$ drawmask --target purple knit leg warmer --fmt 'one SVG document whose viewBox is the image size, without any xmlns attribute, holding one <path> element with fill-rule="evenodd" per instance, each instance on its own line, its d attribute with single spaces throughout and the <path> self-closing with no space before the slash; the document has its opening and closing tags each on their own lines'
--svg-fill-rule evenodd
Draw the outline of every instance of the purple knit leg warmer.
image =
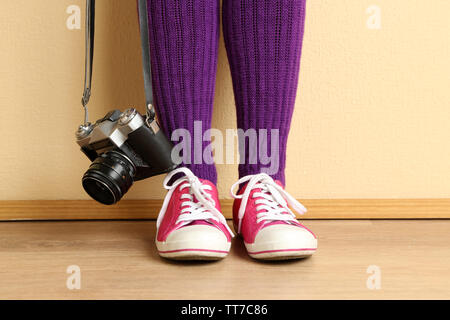
<svg viewBox="0 0 450 320">
<path fill-rule="evenodd" d="M 190 144 L 191 155 L 189 161 L 182 164 L 190 169 L 200 178 L 207 179 L 216 184 L 217 176 L 214 164 L 205 164 L 203 157 L 198 161 L 199 155 L 210 142 L 204 140 L 200 148 L 194 149 L 194 121 L 201 121 L 203 133 L 210 128 L 212 116 L 219 33 L 219 0 L 148 0 L 150 41 L 154 95 L 158 116 L 165 133 L 171 138 L 174 130 L 179 129 L 185 129 L 190 133 L 192 138 Z"/>
<path fill-rule="evenodd" d="M 270 173 L 273 178 L 285 182 L 286 145 L 296 96 L 305 17 L 305 0 L 223 0 L 223 25 L 225 42 L 231 69 L 237 114 L 238 128 L 245 130 L 252 128 L 257 130 L 262 129 L 269 129 L 266 146 L 270 155 L 271 145 L 271 129 L 279 129 L 279 138 L 277 142 L 278 162 L 278 171 Z M 262 172 L 268 166 L 259 156 L 255 164 L 250 164 L 249 154 L 250 154 L 248 143 L 245 149 L 245 163 L 239 166 L 239 177 Z"/>
</svg>

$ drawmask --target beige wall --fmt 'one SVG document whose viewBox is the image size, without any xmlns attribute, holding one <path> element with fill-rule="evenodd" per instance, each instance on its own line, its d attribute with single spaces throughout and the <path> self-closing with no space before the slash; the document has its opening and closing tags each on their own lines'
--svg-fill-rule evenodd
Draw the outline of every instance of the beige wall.
<svg viewBox="0 0 450 320">
<path fill-rule="evenodd" d="M 448 17 L 450 2 L 443 0 L 309 0 L 300 85 L 289 143 L 287 183 L 292 194 L 299 198 L 430 198 L 450 197 L 450 61 L 450 27 Z M 1 152 L 0 175 L 0 199 L 87 199 L 80 185 L 80 177 L 90 164 L 79 151 L 74 139 L 74 132 L 83 117 L 80 102 L 83 78 L 83 30 L 68 30 L 66 26 L 66 8 L 73 4 L 84 7 L 83 0 L 0 0 L 0 103 L 2 110 L 0 121 Z M 93 120 L 114 107 L 124 109 L 127 105 L 137 105 L 142 110 L 143 94 L 135 0 L 99 0 L 98 4 L 94 91 L 90 106 Z M 221 41 L 215 105 L 214 126 L 223 129 L 235 127 L 235 120 L 231 83 L 224 47 Z M 161 198 L 164 194 L 160 187 L 162 176 L 136 184 L 127 195 L 127 199 L 148 198 Z M 220 194 L 227 198 L 229 185 L 237 178 L 236 165 L 219 165 Z M 379 31 L 366 28 L 367 9 L 373 3 L 382 9 L 382 26 Z"/>
</svg>

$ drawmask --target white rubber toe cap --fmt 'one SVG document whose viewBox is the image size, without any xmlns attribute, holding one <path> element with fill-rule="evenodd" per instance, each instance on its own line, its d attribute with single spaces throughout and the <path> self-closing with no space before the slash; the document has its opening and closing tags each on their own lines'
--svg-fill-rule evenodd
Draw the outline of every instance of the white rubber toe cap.
<svg viewBox="0 0 450 320">
<path fill-rule="evenodd" d="M 169 258 L 180 259 L 219 259 L 225 257 L 229 252 L 231 244 L 224 233 L 215 227 L 206 225 L 195 225 L 181 228 L 170 233 L 165 241 L 160 242 L 156 241 L 157 248 L 161 256 Z"/>
<path fill-rule="evenodd" d="M 259 231 L 255 238 L 255 242 L 251 244 L 245 243 L 249 255 L 255 258 L 266 259 L 288 259 L 305 257 L 313 254 L 317 248 L 317 240 L 313 234 L 304 228 L 298 226 L 285 224 L 278 224 L 276 225 L 268 226 Z"/>
</svg>

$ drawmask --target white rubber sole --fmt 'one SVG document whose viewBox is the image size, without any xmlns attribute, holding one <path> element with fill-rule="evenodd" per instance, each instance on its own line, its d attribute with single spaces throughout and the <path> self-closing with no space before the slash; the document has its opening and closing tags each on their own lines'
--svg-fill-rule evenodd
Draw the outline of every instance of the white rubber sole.
<svg viewBox="0 0 450 320">
<path fill-rule="evenodd" d="M 265 228 L 258 232 L 254 243 L 250 244 L 244 242 L 249 256 L 255 259 L 268 260 L 280 260 L 299 259 L 308 257 L 315 253 L 317 249 L 317 240 L 314 235 L 307 230 L 293 225 L 274 225 Z"/>
<path fill-rule="evenodd" d="M 248 250 L 249 256 L 255 259 L 268 260 L 282 260 L 299 259 L 309 257 L 315 253 L 316 249 L 306 248 L 299 248 L 297 249 L 283 249 L 273 250 L 259 251 L 253 252 Z"/>
<path fill-rule="evenodd" d="M 227 237 L 218 228 L 202 225 L 198 225 L 196 226 L 191 226 L 179 229 L 174 231 L 167 237 L 166 241 L 161 242 L 156 240 L 156 245 L 160 256 L 165 258 L 179 260 L 219 260 L 225 258 L 228 254 L 231 246 L 231 242 L 228 242 Z"/>
<path fill-rule="evenodd" d="M 218 251 L 198 249 L 179 249 L 181 250 L 167 251 L 158 251 L 159 255 L 165 258 L 177 260 L 219 260 L 224 258 L 228 255 L 228 251 Z"/>
</svg>

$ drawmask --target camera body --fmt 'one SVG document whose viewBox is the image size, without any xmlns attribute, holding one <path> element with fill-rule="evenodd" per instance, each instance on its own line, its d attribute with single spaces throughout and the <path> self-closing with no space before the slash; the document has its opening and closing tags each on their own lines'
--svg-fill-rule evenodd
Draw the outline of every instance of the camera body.
<svg viewBox="0 0 450 320">
<path fill-rule="evenodd" d="M 102 118 L 91 124 L 80 126 L 76 134 L 77 142 L 86 156 L 93 162 L 82 178 L 82 183 L 85 190 L 90 196 L 101 203 L 110 205 L 118 202 L 128 190 L 134 182 L 173 170 L 178 165 L 171 156 L 172 145 L 160 128 L 156 120 L 148 116 L 142 116 L 135 108 L 130 108 L 123 112 L 116 110 L 110 111 Z"/>
</svg>

